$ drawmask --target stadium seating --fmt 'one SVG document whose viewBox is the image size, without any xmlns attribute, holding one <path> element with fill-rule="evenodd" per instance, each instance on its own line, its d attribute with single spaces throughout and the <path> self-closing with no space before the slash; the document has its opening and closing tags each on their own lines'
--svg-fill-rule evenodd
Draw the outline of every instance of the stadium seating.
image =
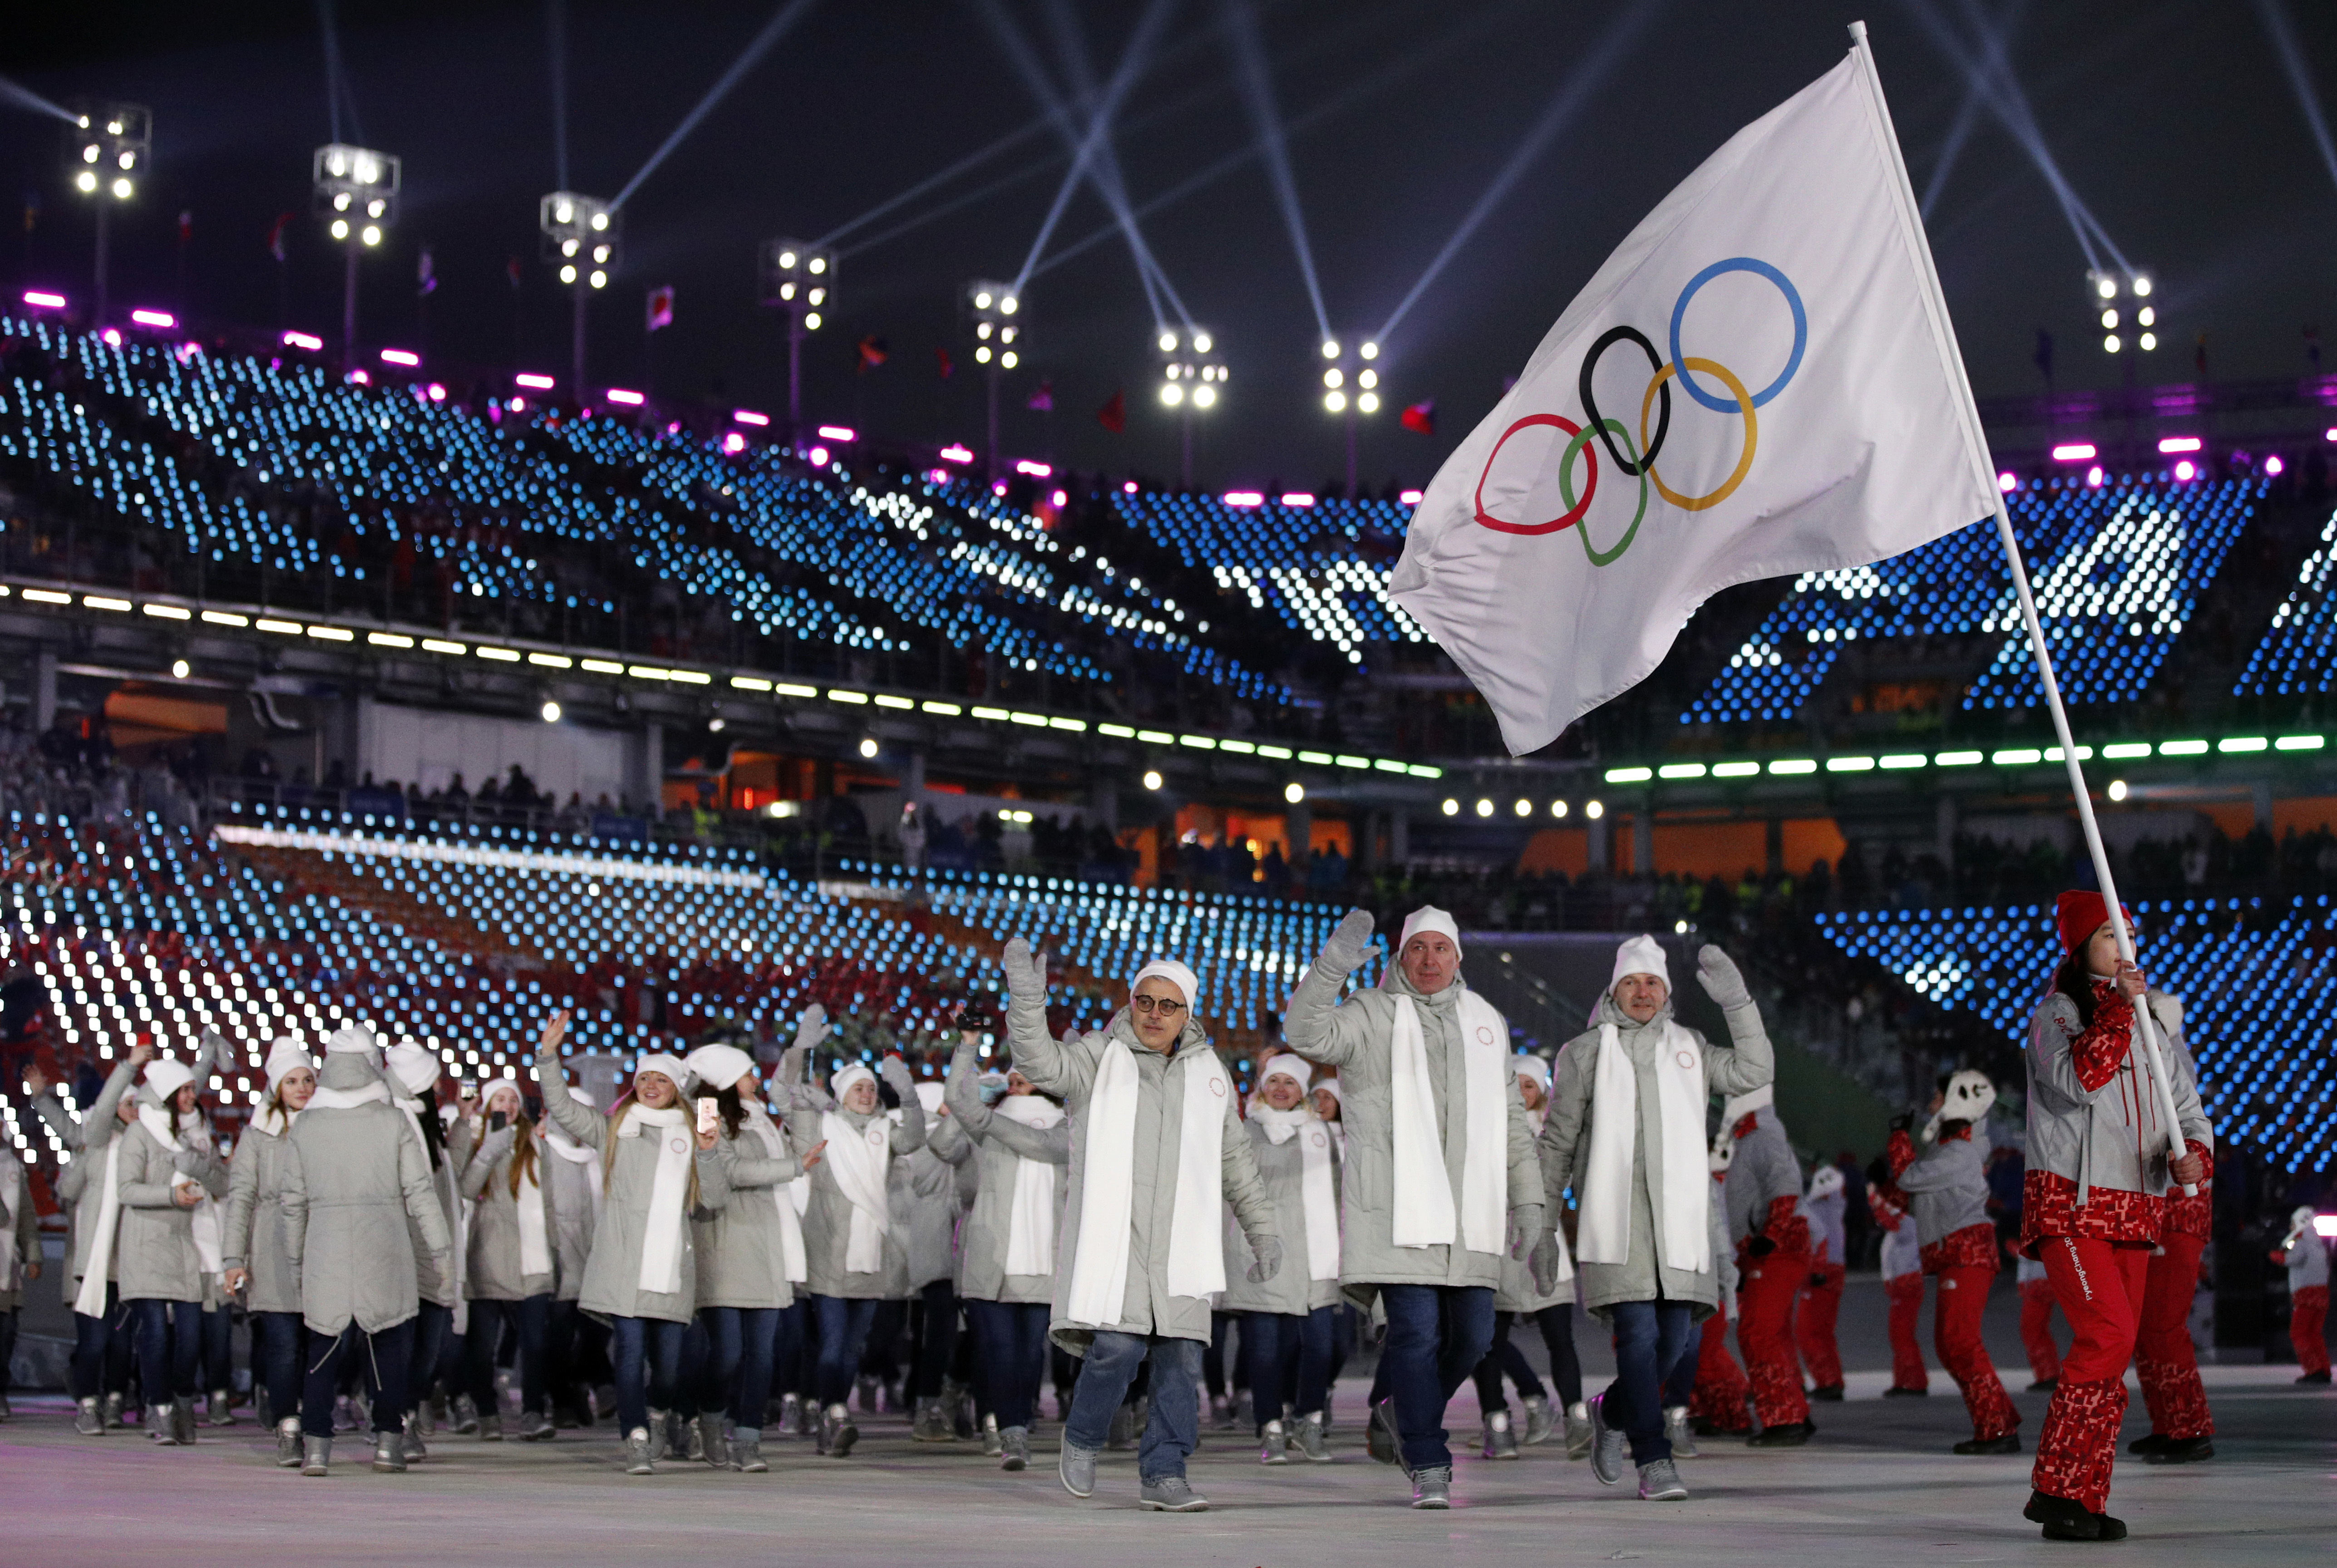
<svg viewBox="0 0 2337 1568">
<path fill-rule="evenodd" d="M 2235 696 L 2300 695 L 2330 691 L 2337 670 L 2337 594 L 2331 592 L 2337 584 L 2337 515 L 2333 515 L 2321 532 L 2321 546 L 2308 556 L 2299 570 L 2297 582 L 2273 614 L 2271 625 L 2251 654 L 2234 690 Z"/>
</svg>

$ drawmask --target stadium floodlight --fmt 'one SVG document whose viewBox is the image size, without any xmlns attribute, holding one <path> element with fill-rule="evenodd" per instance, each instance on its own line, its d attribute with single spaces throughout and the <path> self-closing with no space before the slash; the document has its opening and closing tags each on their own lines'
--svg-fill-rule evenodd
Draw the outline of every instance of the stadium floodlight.
<svg viewBox="0 0 2337 1568">
<path fill-rule="evenodd" d="M 64 131 L 65 173 L 73 190 L 92 200 L 95 222 L 93 326 L 103 326 L 108 313 L 109 213 L 113 204 L 132 200 L 144 179 L 151 154 L 152 112 L 144 106 L 124 103 L 77 104 Z"/>
<path fill-rule="evenodd" d="M 1357 492 L 1357 421 L 1377 413 L 1382 406 L 1381 376 L 1374 363 L 1379 357 L 1380 346 L 1376 341 L 1365 339 L 1350 346 L 1336 339 L 1325 339 L 1321 346 L 1325 367 L 1322 372 L 1322 404 L 1326 413 L 1345 422 L 1346 494 L 1351 500 Z"/>
<path fill-rule="evenodd" d="M 572 393 L 581 400 L 585 396 L 586 304 L 592 294 L 607 287 L 620 260 L 621 224 L 618 214 L 607 200 L 563 190 L 539 199 L 540 250 L 544 260 L 555 268 L 562 285 L 570 288 L 572 296 Z"/>
<path fill-rule="evenodd" d="M 2090 269 L 2088 273 L 2088 296 L 2103 336 L 2104 351 L 2114 355 L 2121 352 L 2129 343 L 2139 351 L 2149 352 L 2157 346 L 2156 306 L 2150 302 L 2155 286 L 2149 274 Z M 2125 334 L 2129 327 L 2134 332 L 2130 340 Z"/>
<path fill-rule="evenodd" d="M 403 161 L 396 156 L 337 141 L 317 149 L 312 156 L 312 200 L 332 239 L 345 247 L 345 278 L 342 349 L 344 367 L 356 365 L 357 261 L 363 251 L 378 247 L 397 219 Z"/>
<path fill-rule="evenodd" d="M 837 254 L 801 241 L 784 238 L 764 240 L 758 251 L 758 301 L 763 306 L 785 310 L 787 315 L 789 419 L 789 438 L 792 444 L 801 433 L 800 351 L 806 333 L 817 330 L 834 311 Z"/>
<path fill-rule="evenodd" d="M 1163 326 L 1156 340 L 1162 362 L 1159 396 L 1160 403 L 1178 414 L 1180 427 L 1180 484 L 1188 492 L 1192 488 L 1192 420 L 1195 414 L 1211 411 L 1222 397 L 1228 374 L 1216 336 L 1207 329 L 1188 326 L 1182 331 Z"/>
<path fill-rule="evenodd" d="M 1012 285 L 992 279 L 978 279 L 964 286 L 961 298 L 972 326 L 974 362 L 985 369 L 987 385 L 988 472 L 994 477 L 998 471 L 998 406 L 1000 373 L 1016 368 L 1023 355 L 1022 302 Z"/>
</svg>

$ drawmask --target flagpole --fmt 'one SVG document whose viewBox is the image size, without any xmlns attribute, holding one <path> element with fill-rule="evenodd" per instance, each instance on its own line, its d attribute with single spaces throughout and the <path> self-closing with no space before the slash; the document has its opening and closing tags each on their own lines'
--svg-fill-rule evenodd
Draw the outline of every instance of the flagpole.
<svg viewBox="0 0 2337 1568">
<path fill-rule="evenodd" d="M 1987 480 L 1995 502 L 1994 520 L 2068 774 L 2081 828 L 2094 866 L 2122 963 L 2136 964 L 2137 952 L 2116 886 L 2021 554 L 2001 490 L 1991 472 Z M 1985 438 L 1913 193 L 1863 21 L 1852 21 L 1849 30 L 1896 178 L 1902 221 L 1910 226 L 1935 330 L 1942 335 L 1943 358 L 1960 393 L 1959 414 L 1966 424 L 1967 452 L 1975 456 L 1986 450 Z M 2135 1008 L 2137 1034 L 2143 1044 L 2159 1113 L 2166 1127 L 2170 1162 L 2186 1152 L 2166 1064 L 2147 1003 Z M 2185 1194 L 2195 1194 L 2195 1185 L 2184 1183 Z"/>
</svg>

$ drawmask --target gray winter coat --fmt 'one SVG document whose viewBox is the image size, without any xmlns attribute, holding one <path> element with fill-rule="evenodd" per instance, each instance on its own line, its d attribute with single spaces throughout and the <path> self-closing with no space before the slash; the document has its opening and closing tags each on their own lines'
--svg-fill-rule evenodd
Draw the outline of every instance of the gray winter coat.
<svg viewBox="0 0 2337 1568">
<path fill-rule="evenodd" d="M 853 1273 L 846 1267 L 851 1205 L 836 1180 L 833 1158 L 825 1158 L 811 1173 L 810 1202 L 804 1218 L 808 1294 L 855 1300 L 901 1300 L 908 1294 L 907 1238 L 899 1220 L 900 1205 L 894 1201 L 890 1164 L 887 1176 L 888 1220 L 881 1267 L 876 1272 Z M 795 1147 L 807 1150 L 824 1141 L 823 1111 L 832 1109 L 859 1135 L 888 1115 L 882 1108 L 865 1115 L 842 1110 L 823 1090 L 798 1086 L 795 1092 L 787 1125 Z M 923 1148 L 927 1135 L 924 1115 L 904 1066 L 889 1057 L 880 1069 L 902 1102 L 900 1121 L 888 1124 L 888 1151 L 894 1161 Z"/>
<path fill-rule="evenodd" d="M 460 1224 L 467 1209 L 458 1192 L 460 1174 L 469 1160 L 474 1140 L 470 1117 L 458 1115 L 440 1120 L 442 1142 L 438 1164 L 431 1167 L 431 1180 L 444 1225 L 450 1238 L 463 1234 Z M 467 1245 L 459 1251 L 451 1247 L 443 1254 L 434 1255 L 425 1240 L 418 1222 L 409 1223 L 410 1242 L 416 1259 L 418 1300 L 453 1310 L 463 1301 L 462 1275 L 468 1271 Z M 417 1119 L 440 1116 L 439 1109 L 430 1096 L 408 1099 Z M 398 1086 L 391 1084 L 393 1095 L 398 1094 Z"/>
<path fill-rule="evenodd" d="M 934 1281 L 953 1279 L 955 1272 L 955 1241 L 959 1213 L 955 1164 L 943 1157 L 929 1144 L 893 1162 L 888 1176 L 890 1226 L 904 1237 L 904 1296 L 914 1296 Z M 954 1135 L 944 1146 L 956 1150 Z"/>
<path fill-rule="evenodd" d="M 777 1204 L 789 1202 L 785 1187 L 804 1171 L 800 1160 L 792 1154 L 773 1158 L 762 1139 L 743 1125 L 738 1138 L 723 1137 L 730 1156 L 727 1175 L 731 1191 L 728 1203 L 716 1211 L 700 1208 L 693 1216 L 698 1276 L 698 1304 L 700 1308 L 785 1309 L 795 1301 L 794 1288 L 787 1277 L 782 1223 Z"/>
<path fill-rule="evenodd" d="M 458 1190 L 464 1198 L 474 1202 L 468 1241 L 465 1299 L 513 1301 L 552 1293 L 556 1283 L 556 1236 L 558 1229 L 552 1188 L 544 1181 L 549 1155 L 538 1145 L 533 1182 L 523 1176 L 520 1193 L 513 1193 L 511 1174 L 521 1129 L 515 1125 L 484 1133 L 463 1171 Z M 546 1250 L 554 1267 L 538 1274 L 523 1271 L 519 1203 L 535 1201 L 540 1192 L 544 1207 Z"/>
<path fill-rule="evenodd" d="M 1577 1262 L 1578 1299 L 1589 1311 L 1602 1316 L 1615 1302 L 1655 1300 L 1659 1288 L 1667 1300 L 1693 1302 L 1698 1320 L 1709 1315 L 1720 1300 L 1716 1270 L 1692 1273 L 1662 1265 L 1657 1255 L 1654 1218 L 1662 1199 L 1662 1168 L 1647 1158 L 1651 1139 L 1659 1138 L 1660 1096 L 1653 1070 L 1673 1014 L 1669 1001 L 1646 1025 L 1635 1023 L 1604 993 L 1593 1011 L 1590 1029 L 1566 1045 L 1558 1055 L 1540 1148 L 1550 1213 L 1555 1215 L 1563 1193 L 1578 1189 L 1588 1164 L 1600 1027 L 1612 1023 L 1635 1069 L 1638 1121 L 1633 1141 L 1633 1176 L 1628 1261 L 1619 1263 Z M 1774 1057 L 1755 1005 L 1748 1004 L 1725 1011 L 1732 1047 L 1717 1048 L 1693 1028 L 1682 1031 L 1702 1057 L 1706 1089 L 1724 1096 L 1744 1094 L 1773 1081 Z"/>
<path fill-rule="evenodd" d="M 132 1088 L 136 1070 L 126 1057 L 117 1061 L 95 1102 L 76 1122 L 53 1090 L 34 1100 L 35 1111 L 73 1157 L 59 1185 L 59 1196 L 69 1207 L 70 1237 L 66 1253 L 69 1266 L 61 1271 L 60 1287 L 64 1301 L 70 1310 L 85 1273 L 103 1201 L 101 1182 L 111 1144 L 124 1130 L 118 1119 L 119 1105 Z M 109 1268 L 109 1278 L 119 1281 L 119 1247 Z"/>
<path fill-rule="evenodd" d="M 1796 1213 L 1804 1185 L 1798 1164 L 1774 1106 L 1763 1106 L 1755 1111 L 1755 1128 L 1736 1141 L 1734 1159 L 1723 1185 L 1732 1242 L 1740 1242 L 1763 1232 L 1770 1220 L 1775 1201 L 1780 1198 L 1794 1198 Z"/>
<path fill-rule="evenodd" d="M 229 1175 L 212 1144 L 208 1127 L 199 1114 L 183 1118 L 177 1136 L 181 1148 L 174 1155 L 142 1123 L 132 1124 L 123 1136 L 117 1182 L 121 1209 L 117 1277 L 122 1300 L 203 1300 L 207 1291 L 194 1238 L 192 1211 L 174 1203 L 171 1194 L 179 1177 L 191 1178 L 215 1200 L 228 1196 Z"/>
<path fill-rule="evenodd" d="M 1056 1166 L 1058 1234 L 1071 1153 L 1071 1128 L 1068 1118 L 1045 1130 L 1025 1126 L 983 1105 L 977 1080 L 981 1070 L 973 1046 L 961 1043 L 951 1066 L 944 1098 L 950 1115 L 944 1125 L 955 1130 L 951 1140 L 934 1140 L 946 1151 L 961 1137 L 971 1150 L 969 1163 L 978 1173 L 974 1193 L 961 1228 L 958 1293 L 963 1299 L 1010 1303 L 1047 1302 L 1052 1300 L 1053 1272 L 1009 1276 L 1005 1271 L 1014 1188 L 1020 1163 L 1026 1158 Z"/>
<path fill-rule="evenodd" d="M 432 1186 L 427 1152 L 406 1114 L 386 1099 L 334 1110 L 312 1105 L 291 1127 L 282 1173 L 282 1204 L 288 1249 L 300 1279 L 303 1318 L 311 1332 L 337 1337 L 352 1322 L 369 1335 L 409 1320 L 419 1310 L 414 1235 L 445 1270 L 452 1242 Z M 354 1053 L 329 1054 L 319 1075 L 322 1088 L 356 1091 L 382 1079 L 371 1064 Z"/>
<path fill-rule="evenodd" d="M 1936 1142 L 1898 1177 L 1895 1184 L 1911 1199 L 1910 1212 L 1916 1224 L 1919 1245 L 1930 1246 L 1969 1226 L 1990 1224 L 1985 1207 L 1988 1193 L 1982 1154 L 1974 1138 L 1970 1135 Z"/>
<path fill-rule="evenodd" d="M 0 1175 L 0 1209 L 6 1210 L 0 1219 L 15 1234 L 14 1266 L 0 1270 L 0 1311 L 15 1311 L 23 1308 L 25 1292 L 24 1266 L 42 1262 L 38 1214 L 31 1188 L 21 1163 L 11 1160 L 7 1173 Z"/>
<path fill-rule="evenodd" d="M 1285 1041 L 1292 1053 L 1338 1071 L 1346 1137 L 1342 1187 L 1343 1225 L 1342 1281 L 1352 1300 L 1367 1306 L 1382 1283 L 1497 1287 L 1507 1246 L 1486 1253 L 1458 1245 L 1397 1248 L 1394 1240 L 1392 1076 L 1395 1000 L 1410 998 L 1421 1020 L 1431 1086 L 1456 1213 L 1460 1207 L 1467 1141 L 1464 1056 L 1459 1037 L 1458 1005 L 1466 983 L 1458 976 L 1434 997 L 1422 997 L 1393 965 L 1383 986 L 1338 998 L 1360 954 L 1335 954 L 1335 936 L 1299 985 L 1285 1017 Z M 1501 1074 L 1507 1100 L 1506 1210 L 1543 1204 L 1542 1183 L 1525 1108 L 1511 1068 L 1506 1027 L 1501 1039 Z"/>
<path fill-rule="evenodd" d="M 1530 1314 L 1557 1304 L 1572 1304 L 1576 1300 L 1576 1279 L 1572 1271 L 1556 1282 L 1548 1293 L 1536 1290 L 1530 1264 L 1526 1259 L 1504 1257 L 1500 1283 L 1495 1291 L 1495 1310 Z M 1562 1230 L 1563 1211 L 1554 1207 L 1545 1207 L 1545 1223 L 1553 1230 Z M 1529 1123 L 1539 1143 L 1541 1124 L 1546 1122 L 1546 1108 L 1542 1115 L 1529 1111 Z M 1570 1261 L 1571 1241 L 1561 1236 L 1567 1242 Z"/>
<path fill-rule="evenodd" d="M 597 1204 L 594 1185 L 600 1175 L 598 1154 L 583 1163 L 562 1155 L 547 1138 L 542 1153 L 555 1224 L 552 1236 L 558 1281 L 554 1299 L 572 1302 L 579 1298 L 597 1222 Z"/>
<path fill-rule="evenodd" d="M 653 1137 L 614 1138 L 617 1148 L 608 1169 L 606 1192 L 578 1300 L 581 1310 L 599 1319 L 631 1317 L 688 1323 L 695 1313 L 697 1281 L 693 1224 L 686 1219 L 680 1229 L 680 1287 L 674 1293 L 651 1292 L 640 1288 L 639 1276 L 659 1154 Z M 572 1096 L 560 1064 L 538 1062 L 536 1069 L 547 1116 L 575 1142 L 605 1154 L 612 1136 L 610 1119 Z M 694 1150 L 695 1212 L 716 1212 L 729 1203 L 728 1154 L 719 1140 L 714 1150 Z M 688 1119 L 672 1134 L 691 1138 Z"/>
<path fill-rule="evenodd" d="M 1263 1125 L 1247 1120 L 1243 1125 L 1274 1212 L 1276 1232 L 1286 1247 L 1283 1261 L 1273 1280 L 1253 1283 L 1245 1277 L 1251 1260 L 1247 1243 L 1235 1226 L 1226 1226 L 1226 1287 L 1221 1302 L 1222 1310 L 1303 1316 L 1315 1308 L 1336 1305 L 1341 1298 L 1338 1277 L 1314 1281 L 1303 1198 L 1303 1141 L 1316 1138 L 1330 1145 L 1328 1127 L 1317 1120 L 1305 1123 L 1285 1143 L 1275 1145 Z M 1332 1152 L 1333 1194 L 1336 1204 L 1340 1174 L 1335 1147 Z"/>
<path fill-rule="evenodd" d="M 226 1270 L 247 1269 L 250 1277 L 246 1297 L 247 1310 L 253 1312 L 296 1312 L 301 1310 L 300 1281 L 287 1242 L 283 1206 L 283 1166 L 288 1152 L 288 1128 L 280 1135 L 263 1129 L 255 1116 L 238 1141 L 230 1165 L 229 1195 L 223 1222 L 223 1264 Z"/>
<path fill-rule="evenodd" d="M 2077 1203 L 2084 1205 L 2093 1186 L 2164 1195 L 2170 1186 L 2166 1140 L 2142 1042 L 2132 1037 L 2122 1065 L 2099 1088 L 2088 1089 L 2078 1076 L 2070 1047 L 2082 1029 L 2075 1002 L 2057 990 L 2049 994 L 2033 1013 L 2026 1054 L 2029 1094 L 2027 1168 L 2059 1175 L 2075 1183 Z M 2171 1068 L 2180 1132 L 2212 1149 L 2212 1134 L 2190 1074 Z M 2146 998 L 2167 1039 L 2180 1039 L 2180 1007 L 2163 993 L 2152 989 Z M 2137 1152 L 2146 1144 L 2151 1151 L 2146 1158 Z"/>
<path fill-rule="evenodd" d="M 1133 1135 L 1131 1235 L 1122 1310 L 1111 1331 L 1207 1341 L 1211 1336 L 1209 1298 L 1170 1295 L 1166 1283 L 1188 1073 L 1206 1067 L 1215 1047 L 1190 1016 L 1172 1054 L 1162 1056 L 1139 1043 L 1126 1008 L 1103 1030 L 1060 1043 L 1048 1032 L 1043 996 L 1017 996 L 1009 1006 L 1009 1030 L 1014 1066 L 1039 1089 L 1064 1100 L 1071 1134 L 1064 1205 L 1059 1225 L 1050 1337 L 1071 1354 L 1084 1356 L 1096 1330 L 1069 1321 L 1068 1302 L 1081 1220 L 1089 1105 L 1100 1055 L 1114 1038 L 1129 1045 L 1138 1066 L 1139 1092 Z M 1220 1161 L 1223 1200 L 1230 1205 L 1254 1251 L 1277 1238 L 1274 1210 L 1227 1089 Z"/>
</svg>

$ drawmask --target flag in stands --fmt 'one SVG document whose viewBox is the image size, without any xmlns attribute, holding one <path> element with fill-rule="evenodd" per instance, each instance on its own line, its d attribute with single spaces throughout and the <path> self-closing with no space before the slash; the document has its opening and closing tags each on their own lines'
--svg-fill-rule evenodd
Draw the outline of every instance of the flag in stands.
<svg viewBox="0 0 2337 1568">
<path fill-rule="evenodd" d="M 1027 400 L 1027 406 L 1030 411 L 1050 413 L 1053 411 L 1054 404 L 1051 380 L 1042 378 Z"/>
<path fill-rule="evenodd" d="M 674 318 L 675 291 L 673 286 L 665 286 L 650 291 L 647 297 L 645 327 L 648 332 L 653 332 L 670 326 Z"/>
<path fill-rule="evenodd" d="M 1425 400 L 1404 407 L 1400 416 L 1400 421 L 1403 428 L 1421 433 L 1433 435 L 1435 407 L 1433 400 Z"/>
<path fill-rule="evenodd" d="M 1117 389 L 1098 412 L 1098 420 L 1103 428 L 1113 433 L 1122 433 L 1126 427 L 1126 402 L 1124 389 Z"/>
<path fill-rule="evenodd" d="M 857 370 L 864 374 L 884 365 L 889 356 L 887 341 L 871 335 L 862 337 L 857 346 Z"/>
<path fill-rule="evenodd" d="M 1466 671 L 1497 715 L 1511 751 L 1525 755 L 1653 672 L 1696 608 L 1718 589 L 1752 579 L 1870 563 L 1910 550 L 1993 513 L 1993 472 L 1954 363 L 1954 337 L 1932 283 L 1927 245 L 1910 201 L 1879 86 L 1858 54 L 1730 140 L 1641 221 L 1569 306 L 1493 412 L 1442 464 L 1416 511 L 1391 591 Z"/>
</svg>

